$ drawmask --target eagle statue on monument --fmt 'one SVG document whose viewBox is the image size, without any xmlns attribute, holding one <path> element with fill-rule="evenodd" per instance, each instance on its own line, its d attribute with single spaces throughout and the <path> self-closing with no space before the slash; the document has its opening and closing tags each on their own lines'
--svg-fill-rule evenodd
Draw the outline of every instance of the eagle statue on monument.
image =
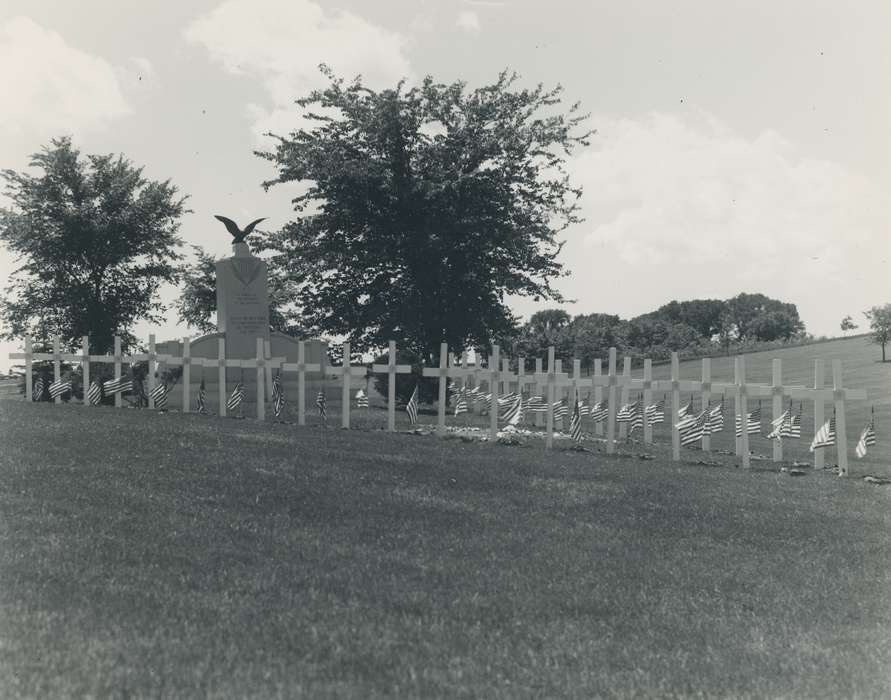
<svg viewBox="0 0 891 700">
<path fill-rule="evenodd" d="M 260 218 L 247 225 L 242 231 L 234 221 L 226 217 L 219 215 L 214 215 L 216 219 L 222 222 L 233 237 L 232 243 L 235 244 L 244 242 L 246 237 L 253 231 L 256 225 L 263 221 L 266 217 Z"/>
</svg>

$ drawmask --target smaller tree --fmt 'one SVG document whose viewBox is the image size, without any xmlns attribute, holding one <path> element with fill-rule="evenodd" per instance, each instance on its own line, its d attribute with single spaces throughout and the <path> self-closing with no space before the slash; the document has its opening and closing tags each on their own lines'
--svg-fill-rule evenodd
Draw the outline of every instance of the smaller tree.
<svg viewBox="0 0 891 700">
<path fill-rule="evenodd" d="M 846 333 L 851 330 L 858 328 L 858 326 L 853 323 L 852 315 L 846 315 L 842 320 L 840 326 L 841 330 Z"/>
<path fill-rule="evenodd" d="M 882 346 L 882 362 L 886 361 L 885 345 L 891 340 L 891 302 L 880 306 L 875 306 L 863 313 L 870 322 L 871 334 L 871 341 Z"/>
</svg>

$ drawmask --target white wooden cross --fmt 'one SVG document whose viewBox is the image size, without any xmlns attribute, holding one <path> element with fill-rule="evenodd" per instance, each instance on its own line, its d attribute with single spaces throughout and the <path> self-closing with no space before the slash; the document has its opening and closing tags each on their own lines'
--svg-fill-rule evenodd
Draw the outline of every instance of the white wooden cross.
<svg viewBox="0 0 891 700">
<path fill-rule="evenodd" d="M 34 353 L 32 350 L 32 342 L 30 336 L 25 338 L 25 353 L 10 353 L 9 358 L 13 360 L 20 359 L 24 359 L 26 366 L 26 400 L 31 401 L 33 397 L 32 380 L 32 363 L 35 361 L 45 361 L 49 360 L 53 361 L 54 375 L 54 382 L 60 381 L 61 369 L 60 364 L 63 357 L 60 348 L 60 341 L 58 335 L 54 339 L 53 353 Z M 61 396 L 57 396 L 54 401 L 61 404 Z"/>
<path fill-rule="evenodd" d="M 350 403 L 351 377 L 362 378 L 367 376 L 368 369 L 364 365 L 354 366 L 350 364 L 350 344 L 347 340 L 343 345 L 342 365 L 338 367 L 329 367 L 325 373 L 329 376 L 340 376 L 342 379 L 342 428 L 347 429 L 350 427 Z"/>
<path fill-rule="evenodd" d="M 641 413 L 643 418 L 644 444 L 651 444 L 653 440 L 653 427 L 649 419 L 646 408 L 653 402 L 652 391 L 654 385 L 652 377 L 652 360 L 647 357 L 644 361 L 644 378 L 642 383 L 643 395 L 643 400 L 641 408 Z"/>
<path fill-rule="evenodd" d="M 446 404 L 446 393 L 449 373 L 448 356 L 448 343 L 442 342 L 440 348 L 440 355 L 439 366 L 435 368 L 422 368 L 422 375 L 426 377 L 439 377 L 438 394 L 438 416 L 436 433 L 441 436 L 445 434 L 446 430 L 445 420 Z"/>
<path fill-rule="evenodd" d="M 499 345 L 493 345 L 491 354 L 488 359 L 487 368 L 480 373 L 486 377 L 489 386 L 491 402 L 489 411 L 490 425 L 490 440 L 493 442 L 497 441 L 499 412 L 498 409 L 499 385 L 501 374 L 499 367 Z"/>
<path fill-rule="evenodd" d="M 218 349 L 217 358 L 208 358 L 198 357 L 192 358 L 192 362 L 203 367 L 216 367 L 218 371 L 218 415 L 224 418 L 227 414 L 227 399 L 226 368 L 240 366 L 239 360 L 230 360 L 226 358 L 225 351 L 225 338 L 221 337 L 218 340 Z M 170 356 L 164 355 L 157 355 L 158 361 L 166 360 Z M 151 375 L 155 374 L 152 370 Z M 149 342 L 153 341 L 153 337 Z"/>
<path fill-rule="evenodd" d="M 469 379 L 477 374 L 478 370 L 476 367 L 471 367 L 468 362 L 468 355 L 467 351 L 463 351 L 461 357 L 460 366 L 455 364 L 455 358 L 452 359 L 448 371 L 448 377 L 454 379 L 456 385 L 460 385 L 462 388 L 466 388 Z"/>
<path fill-rule="evenodd" d="M 676 426 L 680 409 L 680 391 L 685 390 L 694 390 L 701 389 L 701 382 L 680 380 L 679 373 L 679 359 L 677 351 L 671 353 L 671 378 L 668 382 L 664 381 L 652 382 L 657 390 L 671 391 L 672 397 L 672 406 L 670 416 L 672 435 L 672 461 L 680 461 L 680 433 Z"/>
<path fill-rule="evenodd" d="M 546 448 L 550 449 L 553 447 L 554 417 L 553 406 L 556 401 L 556 391 L 558 387 L 570 386 L 571 382 L 565 373 L 558 372 L 558 366 L 555 356 L 555 347 L 551 345 L 548 349 L 548 373 L 536 373 L 537 385 L 546 387 L 546 411 L 545 418 L 546 440 Z"/>
<path fill-rule="evenodd" d="M 395 431 L 395 406 L 396 374 L 411 374 L 411 365 L 405 364 L 397 364 L 396 359 L 396 342 L 390 339 L 389 344 L 388 364 L 373 364 L 370 370 L 374 373 L 388 373 L 388 430 L 391 432 Z"/>
<path fill-rule="evenodd" d="M 167 354 L 156 354 L 156 360 L 165 364 L 174 365 L 178 365 L 182 367 L 182 374 L 183 394 L 181 411 L 184 413 L 190 412 L 190 388 L 191 374 L 190 370 L 192 363 L 207 366 L 207 358 L 192 358 L 190 352 L 190 338 L 186 335 L 182 340 L 182 355 L 178 356 Z M 119 378 L 119 368 L 116 364 L 115 377 Z M 119 345 L 120 344 L 116 344 L 116 356 Z M 119 394 L 116 394 L 116 401 L 117 401 Z M 219 415 L 225 415 L 224 412 Z"/>
<path fill-rule="evenodd" d="M 619 381 L 621 388 L 621 396 L 620 405 L 624 406 L 628 404 L 630 400 L 630 388 L 629 384 L 631 379 L 631 358 L 626 355 L 623 359 L 623 369 L 621 377 Z M 627 436 L 628 425 L 626 422 L 618 423 L 618 438 L 623 441 Z"/>
<path fill-rule="evenodd" d="M 593 399 L 595 404 L 601 403 L 603 399 L 603 388 L 598 379 L 602 376 L 602 360 L 596 357 L 593 362 Z M 595 435 L 602 436 L 604 432 L 603 422 L 598 420 L 595 424 Z"/>
<path fill-rule="evenodd" d="M 544 377 L 546 377 L 543 368 L 543 362 L 542 358 L 535 358 L 535 366 L 534 375 L 535 381 L 535 391 L 536 395 L 546 395 L 546 386 Z M 540 428 L 545 426 L 545 416 L 540 412 L 535 412 L 535 426 Z"/>
<path fill-rule="evenodd" d="M 593 385 L 593 380 L 589 377 L 583 377 L 581 373 L 581 359 L 573 359 L 573 369 L 572 376 L 570 380 L 571 392 L 572 396 L 569 402 L 570 412 L 570 416 L 576 409 L 576 403 L 581 400 L 582 389 L 586 388 L 590 389 Z"/>
<path fill-rule="evenodd" d="M 281 368 L 282 372 L 296 371 L 298 376 L 298 398 L 297 402 L 298 420 L 298 425 L 302 426 L 305 425 L 305 385 L 306 380 L 305 376 L 306 372 L 321 372 L 321 363 L 305 363 L 305 341 L 298 341 L 297 348 L 298 355 L 296 363 L 282 363 Z"/>
<path fill-rule="evenodd" d="M 535 384 L 536 380 L 534 375 L 525 374 L 525 358 L 521 356 L 518 360 L 517 382 L 518 390 L 517 388 L 518 393 L 522 395 L 524 393 L 526 386 Z"/>
</svg>

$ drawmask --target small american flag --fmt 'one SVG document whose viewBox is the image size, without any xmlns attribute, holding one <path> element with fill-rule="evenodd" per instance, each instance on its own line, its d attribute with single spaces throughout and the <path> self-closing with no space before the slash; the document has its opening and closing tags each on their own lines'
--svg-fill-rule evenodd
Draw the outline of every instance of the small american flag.
<svg viewBox="0 0 891 700">
<path fill-rule="evenodd" d="M 631 422 L 634 418 L 635 413 L 640 403 L 636 401 L 622 406 L 619 411 L 616 417 L 616 421 L 620 423 Z"/>
<path fill-rule="evenodd" d="M 71 391 L 71 381 L 63 381 L 61 379 L 49 385 L 49 394 L 52 399 L 59 397 L 66 393 Z"/>
<path fill-rule="evenodd" d="M 273 410 L 275 417 L 279 417 L 285 404 L 285 398 L 279 370 L 276 374 L 273 380 L 272 390 Z"/>
<path fill-rule="evenodd" d="M 93 380 L 90 385 L 88 393 L 88 400 L 90 405 L 98 405 L 102 398 L 102 392 L 100 384 L 95 380 Z"/>
<path fill-rule="evenodd" d="M 32 388 L 32 395 L 33 401 L 39 401 L 43 398 L 44 390 L 44 382 L 42 377 L 38 376 L 38 377 Z"/>
<path fill-rule="evenodd" d="M 721 432 L 724 427 L 724 402 L 722 397 L 722 401 L 709 411 L 708 429 L 710 434 Z"/>
<path fill-rule="evenodd" d="M 204 378 L 202 377 L 196 401 L 196 406 L 198 414 L 207 414 L 206 399 L 206 387 Z"/>
<path fill-rule="evenodd" d="M 123 377 L 113 379 L 105 382 L 103 387 L 104 393 L 108 395 L 118 393 L 123 393 L 132 391 L 133 386 L 129 378 Z"/>
<path fill-rule="evenodd" d="M 760 434 L 761 430 L 761 407 L 759 401 L 759 406 L 754 410 L 748 413 L 746 418 L 747 434 L 754 435 Z M 742 433 L 739 416 L 738 415 L 735 422 L 736 430 L 736 437 L 741 437 Z"/>
<path fill-rule="evenodd" d="M 681 444 L 685 446 L 701 440 L 703 436 L 709 432 L 709 418 L 707 409 L 703 409 L 693 420 L 691 425 L 681 432 Z"/>
<path fill-rule="evenodd" d="M 816 449 L 832 446 L 836 444 L 835 421 L 834 415 L 833 418 L 826 422 L 817 432 L 808 450 L 812 452 Z"/>
<path fill-rule="evenodd" d="M 582 442 L 581 420 L 581 416 L 579 406 L 579 398 L 577 392 L 576 393 L 573 412 L 570 421 L 569 429 L 571 438 L 577 443 Z"/>
<path fill-rule="evenodd" d="M 660 424 L 664 422 L 665 399 L 664 398 L 659 401 L 646 407 L 647 418 L 650 425 Z"/>
<path fill-rule="evenodd" d="M 602 422 L 608 418 L 609 413 L 608 402 L 603 401 L 594 404 L 591 408 L 590 415 L 595 423 Z"/>
<path fill-rule="evenodd" d="M 238 407 L 242 402 L 244 398 L 244 391 L 242 382 L 238 382 L 235 387 L 227 402 L 227 411 L 232 411 Z"/>
<path fill-rule="evenodd" d="M 412 394 L 406 406 L 406 411 L 412 425 L 416 424 L 418 420 L 418 386 L 416 385 Z"/>
<path fill-rule="evenodd" d="M 369 401 L 367 393 L 361 388 L 357 390 L 355 397 L 357 405 L 357 408 L 369 408 Z"/>
<path fill-rule="evenodd" d="M 327 421 L 327 417 L 326 396 L 324 390 L 320 390 L 317 395 L 316 403 L 319 413 L 319 415 L 323 421 Z"/>
<path fill-rule="evenodd" d="M 856 446 L 855 451 L 856 456 L 861 459 L 866 455 L 868 450 L 867 448 L 876 444 L 876 436 L 875 427 L 874 410 L 870 421 L 861 433 L 860 438 Z"/>
<path fill-rule="evenodd" d="M 165 410 L 168 402 L 168 387 L 166 382 L 163 381 L 151 390 L 150 395 L 153 400 L 155 408 L 159 410 Z"/>
<path fill-rule="evenodd" d="M 568 407 L 562 398 L 561 400 L 554 402 L 553 407 L 553 418 L 556 422 L 556 420 L 561 420 L 566 417 L 569 413 Z"/>
<path fill-rule="evenodd" d="M 463 413 L 468 413 L 467 388 L 462 388 L 455 395 L 455 402 L 454 415 L 457 416 Z"/>
<path fill-rule="evenodd" d="M 637 429 L 643 429 L 644 425 L 644 418 L 639 401 L 637 407 L 630 423 L 628 434 L 629 436 Z"/>
<path fill-rule="evenodd" d="M 514 400 L 511 406 L 509 406 L 502 416 L 502 419 L 506 421 L 509 425 L 515 426 L 519 424 L 523 417 L 523 403 L 521 395 L 517 395 Z"/>
</svg>

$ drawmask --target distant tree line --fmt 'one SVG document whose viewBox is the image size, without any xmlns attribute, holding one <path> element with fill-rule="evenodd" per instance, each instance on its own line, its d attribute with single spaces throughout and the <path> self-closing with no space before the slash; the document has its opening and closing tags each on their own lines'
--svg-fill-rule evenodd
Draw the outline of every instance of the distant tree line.
<svg viewBox="0 0 891 700">
<path fill-rule="evenodd" d="M 545 357 L 549 346 L 555 346 L 557 357 L 577 357 L 586 366 L 595 358 L 605 358 L 610 347 L 616 347 L 620 354 L 639 360 L 648 357 L 655 360 L 668 359 L 674 350 L 684 357 L 698 357 L 750 347 L 763 343 L 796 341 L 805 339 L 805 328 L 795 304 L 787 303 L 759 294 L 744 293 L 727 300 L 705 299 L 671 302 L 654 311 L 626 320 L 616 315 L 599 313 L 583 314 L 572 317 L 563 310 L 547 310 L 535 313 L 506 344 L 510 346 L 512 356 Z"/>
</svg>

